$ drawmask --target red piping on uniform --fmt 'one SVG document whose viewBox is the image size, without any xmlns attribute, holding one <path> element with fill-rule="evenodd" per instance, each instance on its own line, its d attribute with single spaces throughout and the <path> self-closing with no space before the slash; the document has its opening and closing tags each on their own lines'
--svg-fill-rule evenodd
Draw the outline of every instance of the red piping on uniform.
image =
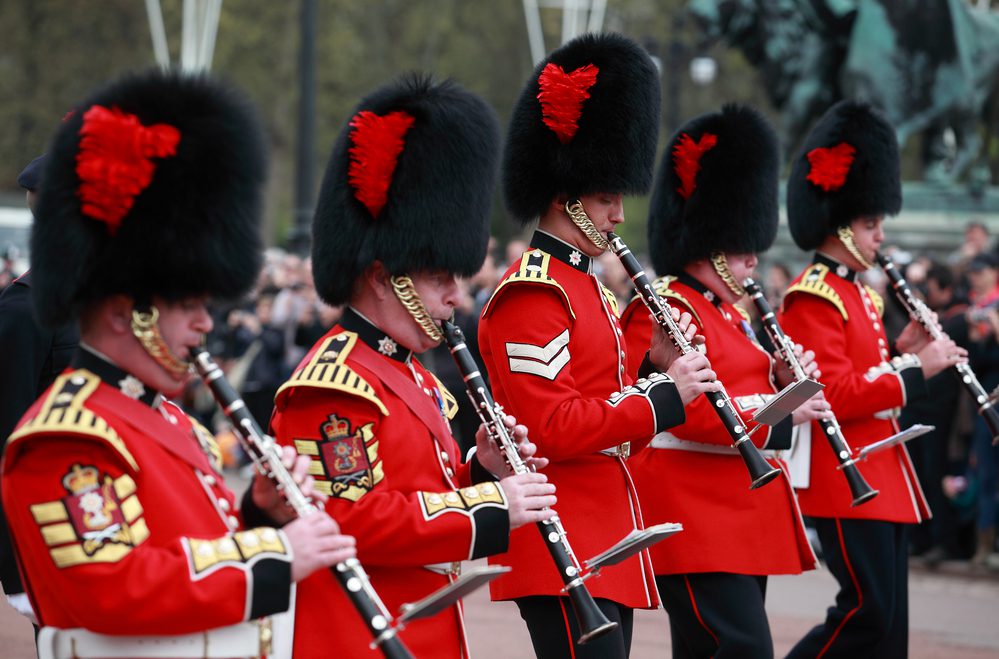
<svg viewBox="0 0 999 659">
<path fill-rule="evenodd" d="M 568 646 L 570 649 L 570 659 L 576 659 L 575 650 L 575 644 L 572 635 L 565 604 L 565 598 L 560 597 L 559 600 L 561 610 L 563 615 L 563 619 L 565 623 L 565 627 L 568 639 Z"/>
<path fill-rule="evenodd" d="M 863 601 L 863 595 L 849 560 L 846 550 L 840 519 L 835 519 L 841 549 L 845 564 L 849 573 L 855 589 L 858 595 L 858 601 L 856 606 L 848 612 L 836 629 L 831 637 L 817 655 L 817 659 L 823 656 L 835 640 L 848 620 L 861 608 Z"/>
<path fill-rule="evenodd" d="M 684 581 L 688 591 L 693 611 L 698 621 L 705 630 L 710 634 L 716 645 L 720 645 L 717 635 L 706 625 L 699 612 L 694 596 L 691 585 L 687 576 L 684 576 Z"/>
</svg>

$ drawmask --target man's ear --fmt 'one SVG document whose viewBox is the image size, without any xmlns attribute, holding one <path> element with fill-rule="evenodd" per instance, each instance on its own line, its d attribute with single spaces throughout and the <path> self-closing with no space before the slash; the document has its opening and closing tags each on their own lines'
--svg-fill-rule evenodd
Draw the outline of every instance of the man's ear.
<svg viewBox="0 0 999 659">
<path fill-rule="evenodd" d="M 381 261 L 376 260 L 369 265 L 362 274 L 362 278 L 367 288 L 373 292 L 378 300 L 385 300 L 392 294 L 391 277 Z"/>
<path fill-rule="evenodd" d="M 115 295 L 107 298 L 102 302 L 98 312 L 99 320 L 116 335 L 128 335 L 132 333 L 131 327 L 132 315 L 134 308 L 134 301 L 127 295 Z"/>
<path fill-rule="evenodd" d="M 552 201 L 550 205 L 550 209 L 557 211 L 561 211 L 565 209 L 566 204 L 570 201 L 567 195 L 561 194 L 555 197 Z"/>
</svg>

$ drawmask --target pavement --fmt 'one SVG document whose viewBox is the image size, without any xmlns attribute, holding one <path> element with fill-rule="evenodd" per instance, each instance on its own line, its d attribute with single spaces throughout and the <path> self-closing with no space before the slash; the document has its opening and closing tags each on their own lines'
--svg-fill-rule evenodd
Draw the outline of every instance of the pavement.
<svg viewBox="0 0 999 659">
<path fill-rule="evenodd" d="M 999 655 L 999 580 L 975 575 L 957 575 L 950 571 L 942 573 L 913 569 L 910 575 L 910 658 L 915 659 L 996 659 Z M 837 586 L 829 573 L 821 569 L 801 575 L 772 577 L 768 585 L 768 608 L 777 656 L 784 656 L 797 640 L 824 617 L 825 608 L 833 601 Z M 529 637 L 514 604 L 504 602 L 492 603 L 485 592 L 479 591 L 465 600 L 467 627 L 474 657 L 493 659 L 530 659 L 533 655 Z M 670 657 L 666 614 L 661 611 L 637 611 L 631 659 L 649 659 Z M 0 604 L 0 655 L 6 659 L 32 659 L 34 655 L 32 627 L 5 603 Z"/>
</svg>

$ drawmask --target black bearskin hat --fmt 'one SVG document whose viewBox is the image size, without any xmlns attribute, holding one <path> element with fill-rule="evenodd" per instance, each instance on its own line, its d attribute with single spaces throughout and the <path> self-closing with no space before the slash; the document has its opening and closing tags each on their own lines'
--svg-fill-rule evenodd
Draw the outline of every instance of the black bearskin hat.
<svg viewBox="0 0 999 659">
<path fill-rule="evenodd" d="M 747 106 L 729 104 L 720 111 L 702 115 L 689 121 L 672 137 L 662 158 L 651 203 L 647 228 L 652 261 L 658 274 L 678 273 L 689 262 L 710 257 L 713 252 L 744 253 L 759 253 L 769 248 L 775 239 L 779 219 L 778 200 L 779 153 L 777 136 L 771 123 L 759 111 Z"/>
<path fill-rule="evenodd" d="M 86 306 L 113 294 L 127 294 L 143 305 L 154 295 L 173 301 L 192 296 L 238 297 L 252 286 L 259 270 L 262 247 L 260 232 L 262 187 L 266 176 L 266 158 L 262 129 L 255 110 L 243 95 L 204 76 L 154 71 L 126 76 L 102 88 L 72 112 L 57 131 L 46 156 L 44 179 L 31 238 L 33 302 L 40 321 L 53 326 L 76 317 Z"/>
<path fill-rule="evenodd" d="M 508 211 L 523 225 L 537 219 L 558 195 L 572 198 L 595 193 L 645 194 L 651 185 L 660 116 L 660 89 L 658 72 L 648 53 L 627 37 L 611 33 L 583 35 L 563 45 L 537 66 L 522 92 L 513 111 L 504 154 L 503 187 Z"/>
<path fill-rule="evenodd" d="M 355 281 L 372 262 L 379 260 L 393 276 L 437 269 L 468 276 L 478 271 L 486 256 L 491 205 L 499 147 L 498 125 L 494 113 L 483 100 L 451 81 L 437 82 L 426 76 L 408 75 L 375 91 L 358 104 L 337 140 L 325 172 L 312 229 L 312 266 L 317 293 L 330 305 L 348 303 Z"/>
<path fill-rule="evenodd" d="M 845 100 L 838 103 L 825 113 L 808 136 L 800 153 L 793 163 L 787 186 L 787 211 L 792 237 L 800 248 L 810 250 L 817 248 L 824 239 L 857 218 L 881 215 L 896 215 L 902 208 L 899 149 L 895 130 L 881 113 L 867 104 Z"/>
</svg>

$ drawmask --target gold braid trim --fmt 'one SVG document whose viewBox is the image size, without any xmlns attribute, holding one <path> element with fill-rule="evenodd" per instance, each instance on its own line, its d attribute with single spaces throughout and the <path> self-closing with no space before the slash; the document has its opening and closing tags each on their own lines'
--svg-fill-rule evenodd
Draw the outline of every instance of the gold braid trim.
<svg viewBox="0 0 999 659">
<path fill-rule="evenodd" d="M 189 367 L 188 363 L 180 359 L 172 353 L 159 332 L 158 323 L 159 312 L 155 306 L 151 306 L 149 312 L 143 312 L 133 309 L 131 321 L 131 328 L 133 333 L 150 356 L 162 367 L 170 373 L 176 376 L 182 375 L 188 371 Z"/>
<path fill-rule="evenodd" d="M 429 338 L 438 343 L 444 340 L 442 332 L 432 318 L 415 288 L 411 278 L 407 275 L 392 276 L 390 280 L 396 296 L 408 312 Z"/>
<path fill-rule="evenodd" d="M 746 295 L 746 291 L 742 285 L 737 281 L 731 271 L 724 253 L 720 252 L 714 252 L 711 256 L 711 262 L 716 272 L 731 291 L 741 298 Z"/>
<path fill-rule="evenodd" d="M 565 209 L 571 220 L 584 234 L 594 245 L 603 251 L 608 251 L 610 246 L 606 238 L 599 233 L 592 221 L 587 215 L 580 201 L 575 200 L 566 202 Z"/>
<path fill-rule="evenodd" d="M 854 235 L 851 228 L 847 226 L 841 227 L 837 230 L 837 236 L 851 255 L 855 257 L 866 269 L 870 269 L 874 267 L 872 263 L 866 259 L 860 251 L 854 240 Z"/>
</svg>

